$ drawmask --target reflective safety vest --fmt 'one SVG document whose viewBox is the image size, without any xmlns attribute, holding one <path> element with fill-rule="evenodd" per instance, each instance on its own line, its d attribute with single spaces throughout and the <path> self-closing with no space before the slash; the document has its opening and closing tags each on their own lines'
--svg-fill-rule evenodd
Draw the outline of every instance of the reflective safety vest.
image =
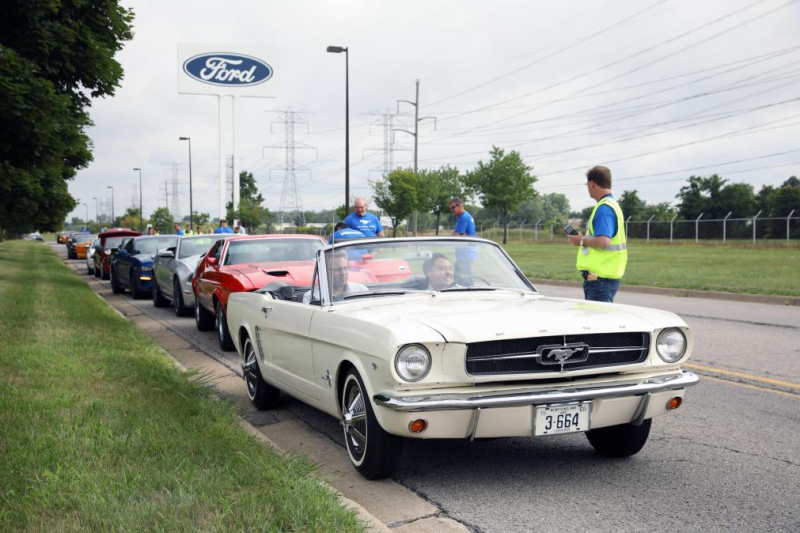
<svg viewBox="0 0 800 533">
<path fill-rule="evenodd" d="M 602 249 L 583 246 L 578 251 L 576 269 L 583 271 L 590 271 L 602 278 L 621 279 L 625 272 L 627 261 L 627 248 L 623 213 L 617 201 L 611 198 L 603 198 L 598 202 L 593 210 L 588 223 L 586 237 L 594 236 L 593 222 L 597 209 L 602 205 L 607 205 L 613 209 L 617 220 L 617 232 L 608 246 Z"/>
</svg>

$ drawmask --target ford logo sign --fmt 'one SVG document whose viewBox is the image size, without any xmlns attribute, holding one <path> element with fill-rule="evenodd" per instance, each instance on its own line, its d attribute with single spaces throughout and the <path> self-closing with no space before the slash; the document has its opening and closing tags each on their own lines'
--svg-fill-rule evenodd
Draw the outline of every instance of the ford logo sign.
<svg viewBox="0 0 800 533">
<path fill-rule="evenodd" d="M 244 87 L 258 85 L 273 77 L 273 68 L 265 62 L 256 58 L 240 54 L 222 53 L 207 53 L 192 57 L 183 63 L 183 69 L 186 74 L 199 82 L 222 86 L 235 86 Z"/>
</svg>

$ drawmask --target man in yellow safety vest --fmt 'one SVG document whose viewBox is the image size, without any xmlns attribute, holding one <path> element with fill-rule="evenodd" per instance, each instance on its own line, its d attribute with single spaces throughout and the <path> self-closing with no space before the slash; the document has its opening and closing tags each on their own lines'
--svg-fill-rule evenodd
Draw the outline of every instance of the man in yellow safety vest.
<svg viewBox="0 0 800 533">
<path fill-rule="evenodd" d="M 586 300 L 612 302 L 620 286 L 620 281 L 624 274 L 627 262 L 627 246 L 623 213 L 618 203 L 613 197 L 611 189 L 611 171 L 603 166 L 595 166 L 587 172 L 587 184 L 589 195 L 597 202 L 586 225 L 586 234 L 568 235 L 572 244 L 579 247 L 576 266 L 584 278 L 584 292 Z"/>
</svg>

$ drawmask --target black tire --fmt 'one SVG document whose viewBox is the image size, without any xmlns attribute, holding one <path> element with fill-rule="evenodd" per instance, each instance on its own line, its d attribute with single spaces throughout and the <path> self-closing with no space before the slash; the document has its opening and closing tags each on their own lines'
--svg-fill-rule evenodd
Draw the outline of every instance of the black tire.
<svg viewBox="0 0 800 533">
<path fill-rule="evenodd" d="M 220 300 L 218 300 L 216 306 L 216 321 L 215 325 L 217 330 L 220 348 L 224 351 L 230 351 L 234 350 L 234 345 L 228 328 L 227 319 Z"/>
<path fill-rule="evenodd" d="M 251 340 L 247 338 L 242 349 L 243 361 L 242 368 L 248 396 L 252 404 L 259 410 L 264 410 L 276 407 L 278 405 L 280 394 L 280 390 L 267 383 L 262 377 L 256 356 L 255 348 Z"/>
<path fill-rule="evenodd" d="M 152 275 L 152 299 L 154 307 L 165 307 L 170 304 L 164 297 L 159 288 L 155 275 Z"/>
<path fill-rule="evenodd" d="M 135 274 L 134 273 L 132 268 L 129 277 L 130 289 L 133 299 L 143 299 L 145 291 L 139 289 Z"/>
<path fill-rule="evenodd" d="M 179 317 L 183 317 L 188 315 L 188 310 L 184 302 L 179 282 L 176 277 L 173 281 L 173 286 L 172 303 L 175 315 Z"/>
<path fill-rule="evenodd" d="M 382 479 L 391 476 L 400 460 L 402 450 L 403 438 L 385 432 L 377 421 L 359 373 L 354 369 L 350 369 L 345 379 L 341 395 L 342 421 L 346 447 L 352 464 L 361 475 L 370 480 Z"/>
<path fill-rule="evenodd" d="M 110 275 L 110 282 L 113 295 L 114 294 L 120 294 L 125 292 L 125 289 L 121 287 L 118 281 L 118 277 L 115 273 L 112 267 Z"/>
<path fill-rule="evenodd" d="M 587 438 L 592 446 L 599 454 L 616 458 L 622 458 L 631 456 L 639 452 L 645 444 L 650 432 L 652 419 L 647 419 L 639 426 L 624 424 L 591 430 L 586 433 Z"/>
<path fill-rule="evenodd" d="M 214 319 L 213 315 L 200 305 L 199 300 L 196 300 L 195 315 L 197 329 L 200 331 L 211 331 L 214 327 Z"/>
</svg>

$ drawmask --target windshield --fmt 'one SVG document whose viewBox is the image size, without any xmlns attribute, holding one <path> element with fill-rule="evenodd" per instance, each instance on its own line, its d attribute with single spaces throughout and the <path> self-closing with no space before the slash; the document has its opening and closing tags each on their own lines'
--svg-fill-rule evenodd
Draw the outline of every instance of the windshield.
<svg viewBox="0 0 800 533">
<path fill-rule="evenodd" d="M 93 240 L 97 237 L 96 235 L 88 234 L 75 234 L 72 238 L 73 242 L 78 243 L 89 242 Z"/>
<path fill-rule="evenodd" d="M 196 255 L 205 254 L 210 248 L 213 243 L 221 239 L 225 239 L 225 234 L 218 234 L 216 235 L 209 235 L 193 237 L 185 237 L 181 239 L 179 253 L 179 258 L 184 258 Z"/>
<path fill-rule="evenodd" d="M 331 300 L 335 301 L 350 298 L 403 293 L 411 291 L 481 291 L 503 289 L 532 291 L 532 287 L 524 280 L 521 274 L 498 246 L 489 243 L 471 242 L 456 239 L 420 240 L 385 241 L 371 244 L 339 245 L 325 252 Z M 360 248 L 360 259 L 354 261 L 349 248 Z"/>
<path fill-rule="evenodd" d="M 324 243 L 321 239 L 301 238 L 271 238 L 269 239 L 252 239 L 230 242 L 224 262 L 225 265 L 234 265 L 248 263 L 280 262 L 297 261 L 314 261 L 317 251 L 325 247 Z"/>
<path fill-rule="evenodd" d="M 171 237 L 152 238 L 140 239 L 134 242 L 134 254 L 140 254 L 155 255 L 160 250 L 176 246 L 177 244 L 177 239 L 176 235 Z"/>
</svg>

